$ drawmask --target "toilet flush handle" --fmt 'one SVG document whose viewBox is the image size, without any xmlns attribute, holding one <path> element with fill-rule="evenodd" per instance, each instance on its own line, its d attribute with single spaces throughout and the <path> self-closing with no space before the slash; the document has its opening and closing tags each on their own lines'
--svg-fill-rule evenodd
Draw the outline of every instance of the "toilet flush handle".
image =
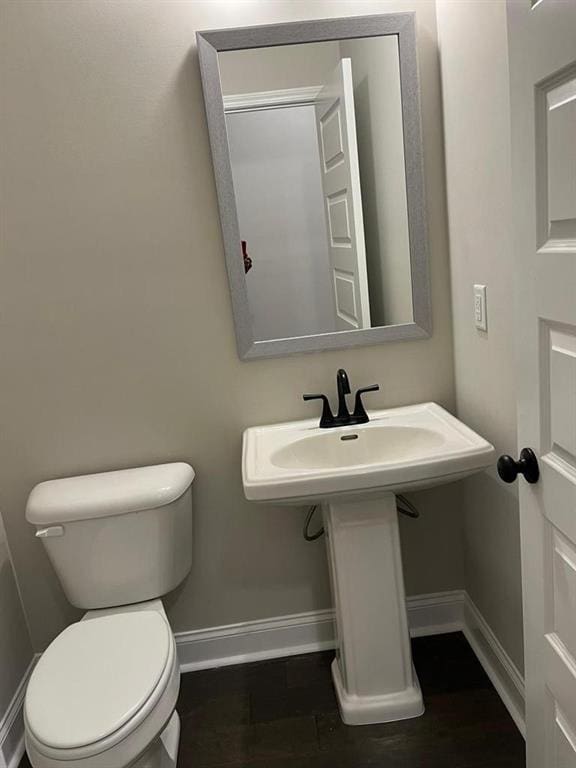
<svg viewBox="0 0 576 768">
<path fill-rule="evenodd" d="M 56 526 L 52 526 L 45 528 L 37 530 L 35 534 L 36 538 L 42 538 L 59 537 L 64 535 L 64 527 L 60 525 Z"/>
</svg>

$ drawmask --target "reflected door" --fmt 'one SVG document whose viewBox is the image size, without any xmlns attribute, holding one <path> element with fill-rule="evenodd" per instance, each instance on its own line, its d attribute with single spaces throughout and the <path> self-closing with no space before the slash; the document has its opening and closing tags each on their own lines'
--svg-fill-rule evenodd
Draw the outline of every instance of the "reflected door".
<svg viewBox="0 0 576 768">
<path fill-rule="evenodd" d="M 513 178 L 518 320 L 518 421 L 519 447 L 531 446 L 539 456 L 541 478 L 534 486 L 521 481 L 520 494 L 525 652 L 527 759 L 528 768 L 576 768 L 576 3 L 551 0 L 508 1 L 508 30 L 510 54 Z"/>
<path fill-rule="evenodd" d="M 371 327 L 366 261 L 364 230 L 355 119 L 351 59 L 345 58 L 339 62 L 330 79 L 320 91 L 316 105 L 316 119 L 320 156 L 322 187 L 327 228 L 331 278 L 335 298 L 337 330 L 351 330 Z"/>
</svg>

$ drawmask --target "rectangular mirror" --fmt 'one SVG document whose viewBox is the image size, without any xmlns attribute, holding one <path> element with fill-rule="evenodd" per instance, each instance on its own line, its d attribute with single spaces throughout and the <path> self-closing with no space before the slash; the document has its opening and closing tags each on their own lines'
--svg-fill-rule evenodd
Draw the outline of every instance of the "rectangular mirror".
<svg viewBox="0 0 576 768">
<path fill-rule="evenodd" d="M 414 14 L 405 13 L 202 32 L 197 34 L 201 70 L 239 352 L 242 360 L 429 336 L 431 322 L 418 77 Z"/>
</svg>

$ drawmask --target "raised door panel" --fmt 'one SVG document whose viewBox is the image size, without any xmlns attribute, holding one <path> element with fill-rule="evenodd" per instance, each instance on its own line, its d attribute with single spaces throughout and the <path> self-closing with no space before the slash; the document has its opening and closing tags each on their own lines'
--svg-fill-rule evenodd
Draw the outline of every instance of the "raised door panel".
<svg viewBox="0 0 576 768">
<path fill-rule="evenodd" d="M 549 698 L 547 724 L 548 734 L 547 742 L 549 746 L 548 765 L 551 768 L 576 768 L 576 736 L 559 706 L 554 700 L 551 695 Z"/>
<path fill-rule="evenodd" d="M 338 98 L 326 112 L 320 120 L 321 153 L 324 173 L 332 169 L 339 163 L 344 162 L 344 148 L 342 131 L 341 100 Z"/>
<path fill-rule="evenodd" d="M 342 59 L 336 68 L 331 79 L 320 92 L 316 106 L 318 140 L 331 273 L 336 309 L 336 325 L 338 330 L 352 330 L 370 327 L 370 316 L 363 223 L 355 124 L 351 66 L 350 59 Z"/>
</svg>

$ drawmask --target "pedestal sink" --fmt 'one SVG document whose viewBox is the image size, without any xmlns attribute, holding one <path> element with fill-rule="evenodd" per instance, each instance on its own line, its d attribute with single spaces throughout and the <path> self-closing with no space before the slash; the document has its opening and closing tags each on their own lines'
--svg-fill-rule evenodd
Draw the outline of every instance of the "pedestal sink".
<svg viewBox="0 0 576 768">
<path fill-rule="evenodd" d="M 492 461 L 495 448 L 434 402 L 394 409 L 371 411 L 368 424 L 320 430 L 316 419 L 250 428 L 244 432 L 242 472 L 245 495 L 249 500 L 301 505 L 321 503 L 324 521 L 337 626 L 337 653 L 331 669 L 343 721 L 351 725 L 386 722 L 420 715 L 425 711 L 419 684 L 412 662 L 406 609 L 395 493 L 446 483 L 485 469 Z"/>
</svg>

